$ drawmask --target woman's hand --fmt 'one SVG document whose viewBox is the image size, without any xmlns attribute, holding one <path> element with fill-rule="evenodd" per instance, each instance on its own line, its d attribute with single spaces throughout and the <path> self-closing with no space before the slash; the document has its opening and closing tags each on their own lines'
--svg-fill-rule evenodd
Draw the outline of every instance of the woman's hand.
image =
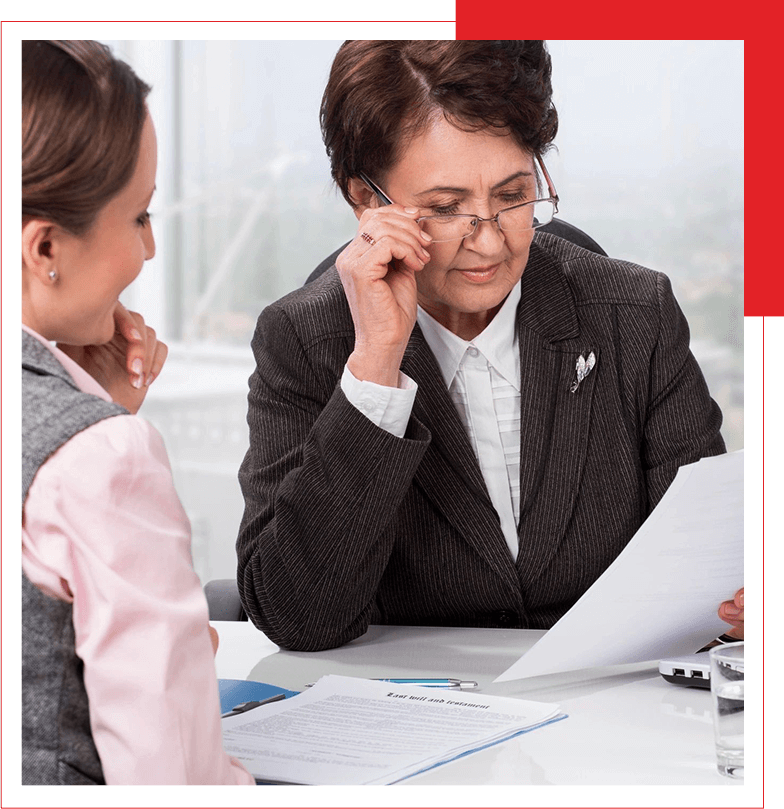
<svg viewBox="0 0 784 809">
<path fill-rule="evenodd" d="M 208 629 L 210 637 L 213 653 L 214 657 L 216 655 L 218 650 L 219 644 L 219 636 L 217 630 L 211 626 L 208 626 Z"/>
<path fill-rule="evenodd" d="M 721 604 L 718 613 L 720 618 L 724 621 L 733 625 L 733 629 L 729 630 L 726 634 L 739 640 L 744 639 L 744 588 L 740 588 L 736 593 L 733 600 L 726 601 Z"/>
<path fill-rule="evenodd" d="M 115 324 L 115 334 L 110 342 L 95 346 L 77 346 L 58 344 L 61 349 L 85 370 L 109 393 L 113 400 L 135 414 L 139 409 L 146 395 L 148 387 L 160 372 L 168 354 L 168 349 L 165 343 L 158 341 L 154 330 L 146 325 L 141 315 L 127 310 L 119 302 L 114 312 Z"/>
<path fill-rule="evenodd" d="M 416 275 L 431 258 L 425 247 L 431 239 L 415 222 L 420 210 L 396 205 L 366 209 L 360 218 L 357 236 L 338 257 L 336 264 L 347 297 L 355 327 L 355 348 L 348 361 L 349 370 L 359 379 L 393 387 L 397 385 L 399 366 L 416 319 L 417 292 Z"/>
</svg>

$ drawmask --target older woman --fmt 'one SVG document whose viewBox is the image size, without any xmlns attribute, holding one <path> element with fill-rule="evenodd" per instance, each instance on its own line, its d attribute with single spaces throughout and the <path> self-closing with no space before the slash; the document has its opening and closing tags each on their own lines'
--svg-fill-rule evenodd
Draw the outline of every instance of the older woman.
<svg viewBox="0 0 784 809">
<path fill-rule="evenodd" d="M 555 212 L 558 198 L 542 159 L 558 128 L 551 95 L 550 58 L 543 41 L 352 41 L 338 51 L 322 103 L 322 128 L 335 179 L 359 220 L 357 235 L 323 277 L 270 306 L 261 315 L 253 344 L 257 365 L 249 391 L 250 448 L 239 474 L 247 505 L 238 541 L 240 594 L 250 618 L 274 641 L 291 649 L 314 650 L 340 645 L 362 634 L 370 623 L 548 628 L 566 612 L 615 558 L 669 486 L 679 466 L 724 451 L 720 413 L 688 348 L 688 328 L 665 275 L 601 256 L 538 230 Z"/>
<path fill-rule="evenodd" d="M 223 751 L 217 687 L 205 599 L 191 563 L 189 522 L 174 491 L 169 464 L 160 434 L 136 414 L 166 357 L 166 348 L 138 314 L 128 313 L 117 299 L 156 251 L 147 208 L 154 192 L 157 156 L 155 131 L 144 101 L 150 88 L 100 43 L 27 41 L 22 42 L 22 320 L 23 437 L 22 548 L 22 781 L 26 784 L 253 784 L 251 774 Z"/>
</svg>

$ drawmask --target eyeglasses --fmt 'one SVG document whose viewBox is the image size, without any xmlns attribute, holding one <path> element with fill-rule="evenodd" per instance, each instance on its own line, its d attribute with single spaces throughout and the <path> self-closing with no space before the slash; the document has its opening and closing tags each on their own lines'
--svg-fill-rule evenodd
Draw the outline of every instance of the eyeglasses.
<svg viewBox="0 0 784 809">
<path fill-rule="evenodd" d="M 501 231 L 518 232 L 536 229 L 551 222 L 558 209 L 559 198 L 542 159 L 538 156 L 536 158 L 548 187 L 549 197 L 526 202 L 500 210 L 492 217 L 484 218 L 474 214 L 458 214 L 423 216 L 416 220 L 422 229 L 431 236 L 433 242 L 445 242 L 463 239 L 473 234 L 481 222 L 496 222 Z M 360 173 L 359 177 L 376 195 L 384 205 L 395 204 L 384 192 L 364 174 Z"/>
</svg>

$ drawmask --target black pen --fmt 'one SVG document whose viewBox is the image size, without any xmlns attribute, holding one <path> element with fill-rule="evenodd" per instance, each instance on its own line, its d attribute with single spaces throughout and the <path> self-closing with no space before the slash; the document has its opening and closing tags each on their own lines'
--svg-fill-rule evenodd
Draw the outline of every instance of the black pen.
<svg viewBox="0 0 784 809">
<path fill-rule="evenodd" d="M 244 702 L 237 705 L 228 712 L 222 715 L 221 718 L 225 718 L 230 716 L 234 716 L 248 711 L 263 705 L 276 702 L 285 699 L 285 694 L 279 693 L 262 700 Z"/>
</svg>

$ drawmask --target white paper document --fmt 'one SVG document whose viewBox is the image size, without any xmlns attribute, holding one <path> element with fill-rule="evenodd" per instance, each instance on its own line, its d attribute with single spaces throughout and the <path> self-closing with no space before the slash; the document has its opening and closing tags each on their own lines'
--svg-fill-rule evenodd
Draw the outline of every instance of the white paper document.
<svg viewBox="0 0 784 809">
<path fill-rule="evenodd" d="M 228 753 L 240 760 L 257 779 L 268 782 L 323 785 L 390 784 L 429 768 L 564 717 L 556 705 L 435 688 L 402 685 L 329 674 L 297 696 L 222 720 L 224 746 Z"/>
<path fill-rule="evenodd" d="M 616 560 L 572 608 L 545 635 L 495 682 L 563 671 L 644 661 L 693 652 L 731 627 L 716 616 L 721 601 L 731 599 L 743 583 L 743 450 L 706 459 L 680 468 L 668 491 Z"/>
</svg>

